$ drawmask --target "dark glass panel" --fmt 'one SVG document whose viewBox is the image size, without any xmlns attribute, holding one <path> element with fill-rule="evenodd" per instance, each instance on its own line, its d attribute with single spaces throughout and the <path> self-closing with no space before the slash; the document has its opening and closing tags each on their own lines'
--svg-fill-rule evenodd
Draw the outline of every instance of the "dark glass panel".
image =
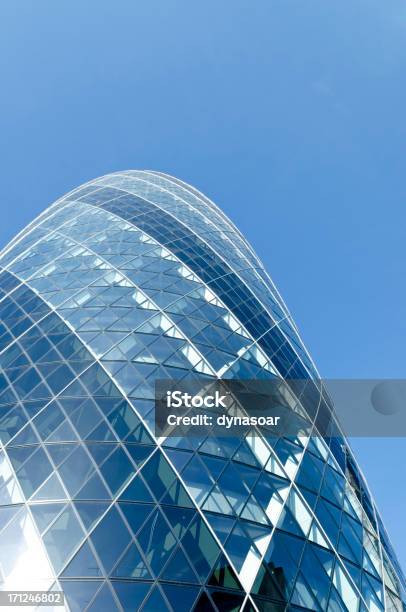
<svg viewBox="0 0 406 612">
<path fill-rule="evenodd" d="M 131 476 L 134 472 L 134 467 L 121 447 L 120 447 L 115 450 L 101 466 L 100 470 L 108 485 L 114 496 L 127 480 L 128 481 Z"/>
<path fill-rule="evenodd" d="M 219 554 L 219 548 L 213 537 L 200 517 L 196 517 L 182 539 L 182 543 L 198 574 L 201 579 L 205 580 L 212 569 Z"/>
<path fill-rule="evenodd" d="M 119 506 L 128 522 L 129 525 L 134 534 L 137 534 L 144 523 L 146 519 L 153 511 L 155 506 L 151 504 L 131 503 L 119 502 Z"/>
<path fill-rule="evenodd" d="M 205 591 L 203 591 L 197 601 L 193 609 L 194 611 L 195 612 L 217 612 L 216 609 Z"/>
<path fill-rule="evenodd" d="M 166 493 L 177 477 L 165 458 L 159 450 L 158 450 L 144 466 L 141 472 L 143 476 L 148 483 L 158 501 L 165 493 Z"/>
<path fill-rule="evenodd" d="M 221 555 L 217 562 L 211 575 L 207 583 L 212 586 L 221 587 L 229 589 L 243 590 L 236 575 L 234 571 L 225 557 Z"/>
<path fill-rule="evenodd" d="M 137 579 L 152 580 L 152 576 L 149 571 L 137 547 L 134 543 L 131 543 L 129 547 L 124 554 L 117 565 L 112 572 L 111 576 L 118 578 L 130 578 Z"/>
<path fill-rule="evenodd" d="M 149 564 L 155 574 L 159 574 L 162 570 L 170 555 L 176 546 L 176 540 L 168 525 L 159 510 L 156 510 L 151 517 L 147 520 L 137 538 Z"/>
<path fill-rule="evenodd" d="M 282 595 L 287 599 L 289 598 L 303 549 L 304 545 L 304 540 L 278 531 L 275 531 L 268 549 L 265 556 L 265 563 L 269 572 L 272 576 Z M 254 584 L 253 591 L 257 592 L 260 587 L 260 583 L 257 579 Z"/>
<path fill-rule="evenodd" d="M 151 583 L 137 582 L 120 582 L 113 579 L 112 584 L 122 607 L 125 612 L 133 612 L 137 610 L 140 610 L 142 603 L 151 587 Z M 159 608 L 155 611 L 158 612 Z"/>
<path fill-rule="evenodd" d="M 101 577 L 102 573 L 100 569 L 93 553 L 87 541 L 86 541 L 79 551 L 75 555 L 63 572 L 61 576 L 69 578 L 75 577 L 78 578 L 82 577 L 93 578 Z"/>
<path fill-rule="evenodd" d="M 162 595 L 157 585 L 152 591 L 147 600 L 142 607 L 142 612 L 152 612 L 163 611 L 167 610 L 171 612 L 170 608 L 165 600 Z"/>
<path fill-rule="evenodd" d="M 63 590 L 70 609 L 73 612 L 83 612 L 92 600 L 96 592 L 102 583 L 99 581 L 78 581 L 80 580 L 73 581 L 69 580 L 69 581 L 61 579 L 61 586 Z"/>
<path fill-rule="evenodd" d="M 92 541 L 99 557 L 102 562 L 107 573 L 110 572 L 130 540 L 130 534 L 116 508 L 113 506 L 97 526 L 90 537 Z"/>
<path fill-rule="evenodd" d="M 87 531 L 89 531 L 108 508 L 108 503 L 98 502 L 81 502 L 77 501 L 74 505 Z"/>
<path fill-rule="evenodd" d="M 137 475 L 129 484 L 120 496 L 120 500 L 134 501 L 145 502 L 152 502 L 153 500 L 152 496 L 140 475 Z"/>
<path fill-rule="evenodd" d="M 162 509 L 166 517 L 170 524 L 175 535 L 180 540 L 186 532 L 188 527 L 195 516 L 197 512 L 193 509 L 181 508 L 176 507 L 164 506 L 163 505 Z"/>
<path fill-rule="evenodd" d="M 334 555 L 328 551 L 308 543 L 306 546 L 301 562 L 301 571 L 312 591 L 316 600 L 323 609 L 327 606 L 331 583 L 331 579 L 334 560 Z"/>
<path fill-rule="evenodd" d="M 210 590 L 210 593 L 213 600 L 218 609 L 222 612 L 237 612 L 240 610 L 244 600 L 244 595 L 239 595 L 225 592 L 221 591 Z"/>
<path fill-rule="evenodd" d="M 86 612 L 114 612 L 117 610 L 121 611 L 112 594 L 107 584 L 105 584 L 102 588 L 97 594 L 89 608 L 86 608 Z"/>
<path fill-rule="evenodd" d="M 178 548 L 169 560 L 160 577 L 162 580 L 166 580 L 174 582 L 199 583 L 198 579 L 190 564 L 181 548 Z"/>
<path fill-rule="evenodd" d="M 162 584 L 163 590 L 172 608 L 177 612 L 189 612 L 193 609 L 198 609 L 192 607 L 195 601 L 198 593 L 198 588 L 184 585 L 166 584 Z"/>
</svg>

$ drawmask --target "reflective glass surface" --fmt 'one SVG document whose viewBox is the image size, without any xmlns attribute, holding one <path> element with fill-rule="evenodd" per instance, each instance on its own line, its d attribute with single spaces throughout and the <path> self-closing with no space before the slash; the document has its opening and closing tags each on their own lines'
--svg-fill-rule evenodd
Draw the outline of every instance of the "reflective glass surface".
<svg viewBox="0 0 406 612">
<path fill-rule="evenodd" d="M 52 205 L 0 253 L 0 589 L 64 589 L 67 610 L 132 610 L 155 611 L 222 610 L 269 611 L 299 610 L 364 611 L 403 611 L 404 579 L 368 488 L 344 439 L 327 443 L 319 439 L 267 439 L 248 433 L 244 439 L 154 439 L 154 380 L 169 378 L 270 378 L 307 379 L 314 390 L 304 408 L 313 420 L 319 400 L 317 372 L 283 300 L 249 244 L 218 207 L 192 187 L 160 172 L 131 171 L 105 176 L 76 189 Z"/>
</svg>

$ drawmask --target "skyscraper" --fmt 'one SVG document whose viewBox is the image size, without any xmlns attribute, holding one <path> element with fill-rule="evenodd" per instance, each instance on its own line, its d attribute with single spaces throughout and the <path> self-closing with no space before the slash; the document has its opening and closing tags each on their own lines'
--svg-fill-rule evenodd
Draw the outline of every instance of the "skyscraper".
<svg viewBox="0 0 406 612">
<path fill-rule="evenodd" d="M 366 484 L 345 441 L 335 439 L 328 445 L 321 438 L 269 440 L 249 434 L 244 438 L 154 438 L 154 380 L 204 377 L 208 378 L 318 378 L 317 372 L 281 297 L 249 244 L 217 206 L 189 185 L 159 172 L 129 171 L 104 176 L 72 191 L 44 211 L 3 250 L 0 257 L 0 589 L 64 590 L 68 610 L 219 611 L 347 610 L 358 611 L 403 610 L 403 577 Z"/>
</svg>

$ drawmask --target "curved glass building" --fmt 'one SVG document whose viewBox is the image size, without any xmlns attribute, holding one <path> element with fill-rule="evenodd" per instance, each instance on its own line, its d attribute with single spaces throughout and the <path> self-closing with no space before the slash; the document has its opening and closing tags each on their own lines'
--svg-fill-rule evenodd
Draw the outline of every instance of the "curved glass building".
<svg viewBox="0 0 406 612">
<path fill-rule="evenodd" d="M 284 303 L 250 245 L 218 207 L 191 186 L 159 172 L 129 171 L 104 176 L 73 191 L 50 206 L 2 251 L 0 259 L 0 590 L 64 590 L 67 611 L 243 611 L 278 612 L 293 610 L 368 612 L 403 611 L 403 577 L 366 484 L 344 440 L 334 439 L 329 446 L 321 438 L 269 440 L 249 434 L 243 439 L 154 438 L 154 380 L 193 377 L 253 379 L 271 378 L 316 379 L 318 375 Z M 314 419 L 316 406 L 307 405 L 305 410 Z"/>
</svg>

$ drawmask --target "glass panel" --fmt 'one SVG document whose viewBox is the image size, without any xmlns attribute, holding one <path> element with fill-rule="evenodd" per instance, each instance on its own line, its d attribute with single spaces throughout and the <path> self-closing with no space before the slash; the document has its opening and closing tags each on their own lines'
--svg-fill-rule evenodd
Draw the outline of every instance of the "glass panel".
<svg viewBox="0 0 406 612">
<path fill-rule="evenodd" d="M 119 447 L 108 458 L 101 467 L 101 472 L 105 479 L 114 496 L 118 491 L 130 478 L 134 472 L 134 468 L 123 449 Z"/>
<path fill-rule="evenodd" d="M 152 577 L 139 551 L 135 544 L 131 544 L 122 557 L 118 564 L 112 572 L 112 576 L 119 578 L 152 579 Z"/>
<path fill-rule="evenodd" d="M 45 590 L 49 589 L 54 581 L 53 572 L 41 540 L 34 524 L 27 510 L 23 508 L 4 529 L 1 534 L 0 558 L 1 576 L 1 590 L 8 590 Z"/>
<path fill-rule="evenodd" d="M 84 534 L 74 513 L 72 508 L 68 506 L 50 527 L 43 538 L 50 558 L 52 562 L 56 572 L 59 572 L 69 556 L 83 538 Z"/>
<path fill-rule="evenodd" d="M 130 540 L 130 534 L 116 508 L 113 506 L 95 529 L 91 536 L 92 541 L 99 557 L 103 564 L 106 572 L 110 572 L 113 567 L 117 562 Z"/>
<path fill-rule="evenodd" d="M 169 557 L 176 545 L 176 540 L 167 523 L 158 509 L 147 522 L 141 531 L 138 536 L 138 540 L 149 564 L 155 574 L 159 574 L 163 568 Z"/>
<path fill-rule="evenodd" d="M 212 568 L 219 554 L 219 549 L 217 544 L 200 517 L 195 519 L 182 539 L 182 543 L 200 578 L 204 580 Z"/>
<path fill-rule="evenodd" d="M 122 607 L 125 611 L 134 610 L 139 610 L 145 598 L 151 587 L 151 583 L 136 582 L 126 582 L 112 581 L 112 584 Z M 106 610 L 110 608 L 102 608 Z"/>
<path fill-rule="evenodd" d="M 77 552 L 64 571 L 62 575 L 69 578 L 76 577 L 86 577 L 90 578 L 101 577 L 102 573 L 88 542 L 86 541 L 79 551 Z"/>
<path fill-rule="evenodd" d="M 63 590 L 70 609 L 73 612 L 81 612 L 87 608 L 87 607 L 93 599 L 102 582 L 98 581 L 80 581 L 78 580 L 70 581 L 61 580 L 61 586 Z"/>
</svg>

